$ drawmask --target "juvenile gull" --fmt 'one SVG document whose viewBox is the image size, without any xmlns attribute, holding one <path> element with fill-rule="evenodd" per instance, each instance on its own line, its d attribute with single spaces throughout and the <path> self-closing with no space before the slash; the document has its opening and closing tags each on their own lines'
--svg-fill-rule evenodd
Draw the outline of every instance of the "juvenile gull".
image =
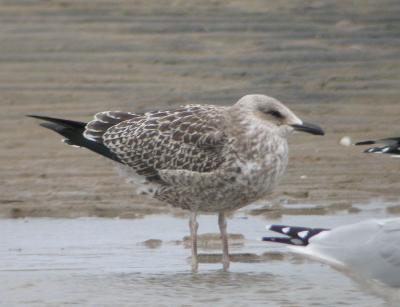
<svg viewBox="0 0 400 307">
<path fill-rule="evenodd" d="M 374 140 L 362 141 L 355 144 L 356 145 L 369 145 L 378 144 L 382 144 L 385 146 L 381 146 L 371 147 L 369 148 L 364 151 L 366 153 L 374 153 L 389 154 L 393 156 L 391 157 L 400 157 L 400 137 L 394 137 L 390 138 L 386 138 L 384 139 Z"/>
<path fill-rule="evenodd" d="M 48 122 L 40 124 L 64 136 L 67 144 L 85 147 L 133 170 L 133 178 L 146 194 L 157 199 L 191 211 L 189 224 L 192 242 L 192 270 L 196 272 L 198 267 L 197 250 L 197 234 L 198 224 L 196 219 L 199 212 L 217 212 L 223 248 L 222 262 L 225 271 L 229 266 L 229 256 L 225 214 L 247 205 L 269 193 L 282 177 L 288 163 L 288 152 L 287 137 L 295 130 L 323 136 L 323 130 L 315 125 L 304 123 L 290 110 L 276 99 L 262 95 L 246 95 L 232 106 L 226 107 L 210 105 L 190 105 L 175 109 L 149 112 L 143 114 L 115 111 L 97 113 L 92 121 L 88 123 L 31 115 L 31 116 Z"/>
<path fill-rule="evenodd" d="M 347 268 L 361 275 L 378 280 L 392 287 L 400 287 L 400 218 L 393 218 L 391 219 L 372 219 L 348 225 L 337 227 L 331 230 L 319 228 L 297 227 L 282 225 L 277 225 L 267 226 L 267 229 L 282 234 L 287 237 L 275 237 L 269 236 L 262 239 L 266 241 L 290 244 L 292 251 L 320 259 L 336 266 Z"/>
</svg>

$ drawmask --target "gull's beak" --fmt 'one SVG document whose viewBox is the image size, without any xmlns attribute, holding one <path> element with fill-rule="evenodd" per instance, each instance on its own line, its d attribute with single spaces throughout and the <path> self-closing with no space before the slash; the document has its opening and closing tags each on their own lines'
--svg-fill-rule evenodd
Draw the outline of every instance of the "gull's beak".
<svg viewBox="0 0 400 307">
<path fill-rule="evenodd" d="M 318 126 L 310 123 L 303 122 L 302 124 L 295 124 L 291 125 L 296 131 L 300 131 L 316 135 L 323 135 L 325 134 L 321 127 Z"/>
</svg>

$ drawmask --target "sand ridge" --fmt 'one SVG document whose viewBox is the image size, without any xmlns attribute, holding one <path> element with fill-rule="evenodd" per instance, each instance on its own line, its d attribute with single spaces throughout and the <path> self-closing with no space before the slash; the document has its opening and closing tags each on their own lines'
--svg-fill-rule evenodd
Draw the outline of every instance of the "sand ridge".
<svg viewBox="0 0 400 307">
<path fill-rule="evenodd" d="M 132 218 L 152 213 L 172 212 L 178 215 L 183 213 L 135 195 L 132 187 L 116 174 L 111 164 L 87 151 L 68 147 L 62 144 L 57 136 L 37 126 L 37 122 L 23 116 L 27 114 L 41 114 L 88 121 L 94 113 L 105 110 L 141 111 L 191 103 L 231 104 L 246 93 L 262 93 L 278 98 L 305 120 L 319 124 L 328 132 L 324 138 L 298 134 L 291 138 L 289 167 L 283 182 L 271 198 L 264 201 L 270 206 L 286 203 L 308 203 L 351 210 L 353 204 L 375 198 L 398 202 L 400 197 L 399 163 L 386 157 L 362 155 L 360 148 L 339 146 L 341 136 L 348 135 L 355 139 L 391 136 L 400 133 L 398 122 L 400 111 L 399 21 L 400 5 L 398 1 L 358 1 L 334 3 L 330 1 L 283 1 L 266 5 L 264 1 L 185 1 L 111 1 L 99 0 L 82 3 L 74 0 L 29 2 L 22 1 L 4 1 L 0 7 L 0 143 L 0 217 L 40 216 L 68 217 L 85 216 L 118 216 Z"/>
</svg>

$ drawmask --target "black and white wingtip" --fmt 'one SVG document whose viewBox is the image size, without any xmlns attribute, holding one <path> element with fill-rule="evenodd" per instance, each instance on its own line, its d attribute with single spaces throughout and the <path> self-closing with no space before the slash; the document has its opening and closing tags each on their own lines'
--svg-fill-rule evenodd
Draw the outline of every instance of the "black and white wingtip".
<svg viewBox="0 0 400 307">
<path fill-rule="evenodd" d="M 373 147 L 369 148 L 364 151 L 366 153 L 372 153 L 389 154 L 394 154 L 392 155 L 400 154 L 400 152 L 399 147 L 395 146 L 394 147 L 390 146 L 384 146 L 382 147 Z"/>
<path fill-rule="evenodd" d="M 309 240 L 313 237 L 324 231 L 329 231 L 329 229 L 319 228 L 313 228 L 293 226 L 281 225 L 267 225 L 266 229 L 274 232 L 282 234 L 288 237 L 275 237 L 271 236 L 263 237 L 263 241 L 273 242 L 293 245 L 302 246 L 306 246 L 309 244 Z"/>
<path fill-rule="evenodd" d="M 388 138 L 376 140 L 372 140 L 362 141 L 355 143 L 356 146 L 379 144 L 383 144 L 386 146 L 380 146 L 368 148 L 363 152 L 366 153 L 387 154 L 394 156 L 392 157 L 400 157 L 400 138 L 398 137 L 394 137 L 392 138 Z"/>
</svg>

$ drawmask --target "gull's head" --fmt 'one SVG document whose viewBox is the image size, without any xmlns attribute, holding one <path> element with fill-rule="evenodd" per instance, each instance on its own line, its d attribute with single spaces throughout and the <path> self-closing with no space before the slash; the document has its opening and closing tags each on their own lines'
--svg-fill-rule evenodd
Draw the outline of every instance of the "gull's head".
<svg viewBox="0 0 400 307">
<path fill-rule="evenodd" d="M 242 112 L 251 113 L 257 121 L 259 121 L 263 124 L 274 130 L 276 129 L 279 134 L 283 136 L 286 136 L 294 131 L 301 131 L 316 135 L 324 135 L 324 131 L 319 126 L 304 122 L 298 117 L 288 108 L 275 98 L 263 95 L 253 94 L 255 95 L 247 95 L 241 98 L 235 105 L 235 107 L 239 107 Z"/>
</svg>

